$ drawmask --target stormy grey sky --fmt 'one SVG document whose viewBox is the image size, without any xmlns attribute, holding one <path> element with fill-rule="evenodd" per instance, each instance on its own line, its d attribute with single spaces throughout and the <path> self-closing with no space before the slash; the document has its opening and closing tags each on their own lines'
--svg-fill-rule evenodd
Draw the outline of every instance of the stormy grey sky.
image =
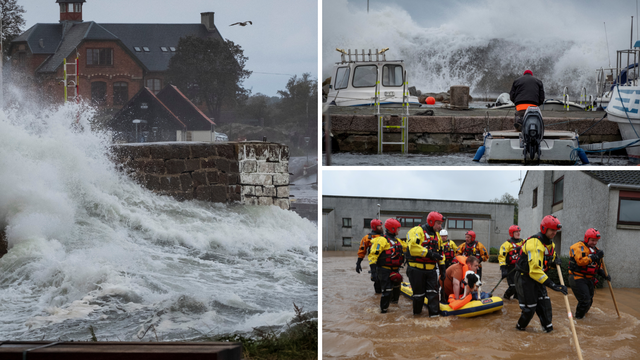
<svg viewBox="0 0 640 360">
<path fill-rule="evenodd" d="M 278 90 L 284 90 L 289 77 L 307 72 L 311 73 L 313 78 L 317 78 L 318 60 L 318 2 L 314 0 L 241 0 L 227 1 L 193 0 L 182 1 L 178 0 L 87 0 L 83 7 L 83 20 L 101 23 L 200 23 L 200 12 L 215 12 L 215 23 L 223 37 L 241 46 L 249 59 L 245 67 L 254 72 L 244 83 L 245 88 L 252 89 L 252 94 L 261 93 L 275 97 Z M 59 7 L 55 0 L 17 0 L 25 10 L 26 29 L 37 23 L 57 23 L 59 19 Z M 251 20 L 254 25 L 244 27 L 228 25 L 236 22 Z"/>
<path fill-rule="evenodd" d="M 322 195 L 360 196 L 374 196 L 403 198 L 484 201 L 500 198 L 503 194 L 508 193 L 517 198 L 520 186 L 519 178 L 522 173 L 522 180 L 527 172 L 518 170 L 404 170 L 387 169 L 383 170 L 325 170 L 322 174 Z"/>
</svg>

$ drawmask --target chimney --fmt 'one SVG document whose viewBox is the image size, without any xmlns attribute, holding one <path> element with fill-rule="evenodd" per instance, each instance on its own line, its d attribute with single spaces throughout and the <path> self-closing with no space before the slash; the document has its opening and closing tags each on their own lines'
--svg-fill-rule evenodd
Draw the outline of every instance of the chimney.
<svg viewBox="0 0 640 360">
<path fill-rule="evenodd" d="M 214 18 L 214 12 L 204 12 L 206 13 L 201 13 L 201 23 L 205 26 L 208 31 L 215 31 Z"/>
<path fill-rule="evenodd" d="M 82 10 L 83 4 L 87 0 L 56 0 L 56 3 L 58 3 L 60 8 L 60 22 L 66 21 L 83 22 L 82 14 Z"/>
</svg>

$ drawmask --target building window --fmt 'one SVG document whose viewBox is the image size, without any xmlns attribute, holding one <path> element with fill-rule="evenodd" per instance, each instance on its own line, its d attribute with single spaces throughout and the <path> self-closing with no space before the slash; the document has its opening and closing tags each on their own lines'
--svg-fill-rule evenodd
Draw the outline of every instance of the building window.
<svg viewBox="0 0 640 360">
<path fill-rule="evenodd" d="M 113 65 L 113 49 L 109 48 L 101 48 L 99 49 L 87 49 L 87 57 L 86 64 L 89 66 L 100 66 Z"/>
<path fill-rule="evenodd" d="M 342 221 L 342 226 L 345 227 L 352 227 L 352 219 L 350 218 L 343 218 Z"/>
<path fill-rule="evenodd" d="M 67 8 L 65 3 L 60 3 L 60 13 L 66 13 L 66 10 Z"/>
<path fill-rule="evenodd" d="M 148 47 L 143 47 L 144 52 L 150 52 L 150 48 Z"/>
<path fill-rule="evenodd" d="M 168 50 L 168 48 L 166 47 L 160 47 L 160 48 L 162 52 L 167 52 Z"/>
<path fill-rule="evenodd" d="M 365 229 L 370 228 L 372 219 L 368 218 L 370 219 L 365 218 L 364 221 L 364 227 Z"/>
<path fill-rule="evenodd" d="M 343 89 L 348 87 L 348 82 L 350 73 L 350 69 L 347 67 L 342 67 L 337 69 L 336 76 L 335 86 L 335 90 Z"/>
<path fill-rule="evenodd" d="M 401 227 L 408 227 L 412 228 L 416 226 L 419 226 L 421 222 L 421 217 L 406 217 L 402 216 L 404 217 L 397 217 L 396 219 L 401 223 Z"/>
<path fill-rule="evenodd" d="M 353 83 L 353 87 L 372 87 L 376 85 L 377 77 L 377 65 L 366 65 L 364 66 L 357 66 L 354 71 Z"/>
<path fill-rule="evenodd" d="M 157 94 L 161 89 L 161 80 L 159 79 L 147 79 L 146 82 L 146 87 L 155 94 Z"/>
<path fill-rule="evenodd" d="M 640 192 L 624 191 L 620 191 L 619 198 L 618 224 L 625 225 L 640 225 Z"/>
<path fill-rule="evenodd" d="M 403 85 L 403 69 L 401 65 L 384 65 L 383 69 L 383 73 L 382 84 L 385 86 L 394 87 L 398 87 Z"/>
<path fill-rule="evenodd" d="M 116 82 L 113 86 L 113 95 L 114 99 L 113 101 L 114 105 L 120 105 L 125 104 L 128 100 L 128 83 L 124 82 Z"/>
<path fill-rule="evenodd" d="M 26 58 L 27 60 L 26 52 L 19 52 L 18 55 L 18 62 L 21 66 L 22 65 L 26 64 Z"/>
<path fill-rule="evenodd" d="M 448 229 L 473 229 L 473 220 L 471 219 L 448 219 L 449 225 L 448 224 Z"/>
<path fill-rule="evenodd" d="M 537 206 L 538 193 L 538 189 L 537 186 L 534 190 L 533 188 L 532 204 L 532 208 L 538 207 Z"/>
<path fill-rule="evenodd" d="M 91 83 L 91 97 L 93 104 L 98 105 L 102 105 L 105 103 L 106 99 L 107 87 L 106 82 L 98 81 Z"/>
<path fill-rule="evenodd" d="M 81 8 L 82 4 L 80 3 L 75 3 L 74 6 L 74 11 L 78 13 L 81 12 Z"/>
<path fill-rule="evenodd" d="M 136 52 L 140 52 L 142 51 L 141 47 L 135 46 L 134 49 Z"/>
<path fill-rule="evenodd" d="M 554 182 L 553 193 L 553 201 L 552 205 L 555 205 L 563 202 L 563 188 L 564 176 L 563 176 Z"/>
<path fill-rule="evenodd" d="M 177 51 L 176 50 L 176 48 L 174 47 L 170 47 L 170 51 L 173 52 Z"/>
<path fill-rule="evenodd" d="M 345 247 L 351 247 L 351 243 L 352 239 L 351 237 L 343 237 L 342 240 L 342 246 Z"/>
</svg>

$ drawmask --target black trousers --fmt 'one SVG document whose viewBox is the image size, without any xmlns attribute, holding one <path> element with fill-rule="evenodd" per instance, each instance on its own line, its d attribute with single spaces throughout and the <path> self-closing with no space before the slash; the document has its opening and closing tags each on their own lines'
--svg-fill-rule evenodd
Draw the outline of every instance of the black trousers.
<svg viewBox="0 0 640 360">
<path fill-rule="evenodd" d="M 512 271 L 515 267 L 515 265 L 507 265 L 507 269 L 508 273 L 506 278 L 508 284 L 508 288 L 505 292 L 503 297 L 509 299 L 514 295 L 516 294 L 515 275 L 516 271 Z M 517 294 L 516 297 L 517 299 Z"/>
<path fill-rule="evenodd" d="M 575 313 L 575 317 L 579 319 L 583 318 L 589 310 L 593 302 L 593 298 L 595 289 L 595 285 L 593 279 L 584 279 L 586 278 L 575 279 L 573 275 L 569 274 L 569 283 L 574 294 L 578 302 Z"/>
<path fill-rule="evenodd" d="M 520 307 L 522 311 L 517 324 L 518 329 L 524 330 L 536 313 L 540 320 L 542 326 L 545 331 L 549 332 L 553 330 L 552 321 L 552 309 L 550 300 L 545 286 L 532 279 L 528 274 L 522 274 L 518 271 L 516 271 L 515 281 L 516 285 L 516 290 Z"/>
<path fill-rule="evenodd" d="M 428 302 L 427 308 L 430 316 L 435 316 L 439 315 L 439 309 L 438 292 L 439 286 L 437 273 L 435 269 L 429 270 L 420 269 L 410 266 L 407 268 L 407 275 L 411 284 L 413 293 L 412 297 L 413 303 L 413 314 L 416 315 L 421 314 L 425 297 L 427 298 Z"/>
<path fill-rule="evenodd" d="M 517 111 L 515 112 L 514 121 L 514 126 L 516 129 L 516 130 L 520 131 L 523 124 L 523 118 L 526 111 L 527 110 L 520 110 L 522 111 Z"/>
<path fill-rule="evenodd" d="M 477 274 L 481 281 L 482 279 L 482 267 L 479 266 L 477 270 Z"/>
<path fill-rule="evenodd" d="M 392 270 L 378 267 L 377 272 L 378 279 L 382 290 L 382 295 L 380 301 L 380 307 L 383 312 L 386 312 L 391 302 L 396 302 L 399 300 L 401 283 L 399 282 L 391 282 L 390 277 Z"/>
<path fill-rule="evenodd" d="M 378 294 L 382 292 L 381 288 L 380 283 L 377 276 L 377 265 L 375 264 L 370 264 L 371 274 L 371 279 L 374 283 L 374 289 L 376 294 Z"/>
</svg>

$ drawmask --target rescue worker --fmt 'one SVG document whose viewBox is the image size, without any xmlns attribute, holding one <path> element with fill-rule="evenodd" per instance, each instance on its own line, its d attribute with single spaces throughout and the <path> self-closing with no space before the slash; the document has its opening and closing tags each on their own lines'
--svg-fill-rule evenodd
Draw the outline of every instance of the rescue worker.
<svg viewBox="0 0 640 360">
<path fill-rule="evenodd" d="M 401 226 L 399 221 L 393 218 L 385 220 L 385 235 L 374 238 L 371 247 L 371 252 L 369 258 L 370 263 L 376 264 L 377 277 L 382 290 L 382 294 L 380 302 L 381 313 L 387 313 L 390 302 L 397 303 L 400 295 L 400 290 L 402 279 L 399 269 L 404 264 L 404 252 L 406 249 L 406 244 L 400 239 L 396 237 Z"/>
<path fill-rule="evenodd" d="M 542 81 L 534 77 L 531 70 L 526 70 L 523 75 L 513 82 L 510 92 L 510 100 L 516 105 L 516 110 L 514 122 L 514 126 L 517 131 L 521 131 L 524 115 L 527 108 L 531 106 L 539 106 L 543 104 L 545 99 L 544 87 Z"/>
<path fill-rule="evenodd" d="M 596 280 L 595 276 L 599 275 L 610 281 L 611 277 L 607 275 L 601 267 L 604 252 L 596 247 L 597 244 L 601 237 L 600 232 L 594 228 L 590 228 L 585 232 L 584 239 L 570 247 L 569 274 L 569 283 L 578 303 L 575 313 L 575 319 L 582 319 L 589 310 L 592 305 Z"/>
<path fill-rule="evenodd" d="M 458 261 L 446 270 L 446 276 L 442 285 L 444 289 L 445 299 L 449 298 L 451 294 L 454 294 L 455 299 L 459 299 L 464 289 L 464 278 L 467 271 L 477 272 L 479 261 L 475 256 L 470 256 L 467 258 L 463 256 L 457 256 Z"/>
<path fill-rule="evenodd" d="M 488 261 L 489 255 L 486 249 L 480 242 L 476 241 L 476 235 L 474 231 L 470 230 L 465 235 L 465 243 L 460 246 L 457 251 L 457 255 L 462 255 L 468 257 L 472 255 L 479 259 L 479 265 L 477 273 L 481 280 L 482 278 L 482 267 L 481 263 L 484 261 Z"/>
<path fill-rule="evenodd" d="M 548 215 L 543 218 L 540 227 L 541 231 L 527 239 L 522 246 L 521 256 L 516 264 L 516 274 L 515 278 L 517 295 L 522 312 L 516 326 L 518 330 L 524 331 L 534 315 L 538 314 L 543 329 L 547 332 L 553 331 L 552 320 L 552 307 L 545 286 L 566 295 L 567 291 L 566 286 L 555 284 L 546 274 L 548 267 L 556 265 L 555 244 L 551 241 L 562 227 L 561 222 L 554 216 Z"/>
<path fill-rule="evenodd" d="M 510 300 L 512 296 L 516 295 L 517 298 L 515 287 L 515 265 L 520 255 L 520 251 L 522 244 L 522 239 L 520 238 L 521 228 L 516 225 L 511 225 L 508 230 L 510 238 L 501 245 L 498 258 L 502 277 L 502 279 L 507 278 L 508 287 L 503 296 L 504 299 Z"/>
<path fill-rule="evenodd" d="M 456 255 L 456 252 L 458 248 L 454 241 L 448 239 L 448 232 L 446 229 L 442 229 L 439 233 L 442 241 L 443 254 L 445 258 L 445 268 L 447 269 L 451 266 Z"/>
<path fill-rule="evenodd" d="M 441 231 L 444 218 L 439 212 L 430 212 L 427 217 L 427 223 L 410 229 L 407 235 L 407 254 L 406 254 L 408 265 L 407 273 L 413 292 L 412 298 L 413 302 L 413 314 L 417 315 L 421 314 L 425 297 L 427 298 L 428 302 L 427 308 L 430 316 L 434 317 L 439 315 L 438 291 L 439 287 L 438 276 L 436 268 L 437 266 L 440 272 L 440 279 L 443 281 L 446 275 L 445 270 L 445 262 L 442 250 L 442 242 L 439 233 Z"/>
<path fill-rule="evenodd" d="M 375 238 L 383 235 L 382 222 L 378 219 L 372 219 L 370 224 L 372 231 L 361 239 L 360 246 L 358 252 L 358 259 L 356 265 L 356 272 L 359 273 L 362 271 L 361 263 L 365 255 L 368 253 L 370 258 L 370 253 L 371 241 Z M 376 266 L 369 261 L 370 271 L 371 275 L 371 279 L 374 283 L 374 289 L 377 294 L 381 293 L 380 285 L 377 278 L 376 271 Z"/>
</svg>

